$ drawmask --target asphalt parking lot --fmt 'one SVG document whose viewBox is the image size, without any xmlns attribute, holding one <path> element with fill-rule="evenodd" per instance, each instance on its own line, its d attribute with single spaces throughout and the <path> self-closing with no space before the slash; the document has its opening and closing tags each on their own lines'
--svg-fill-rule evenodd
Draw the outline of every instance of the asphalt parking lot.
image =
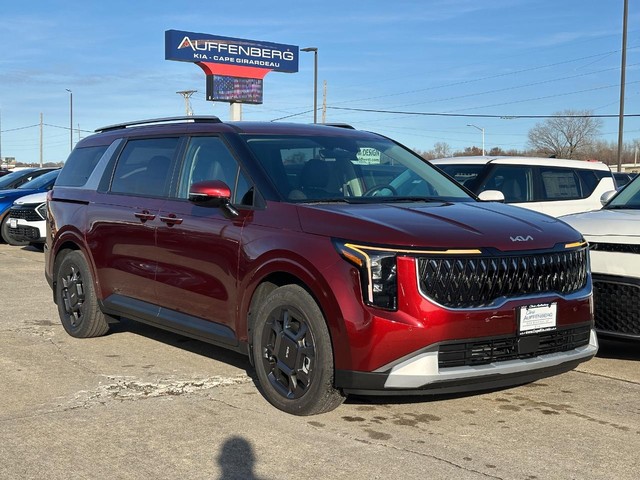
<svg viewBox="0 0 640 480">
<path fill-rule="evenodd" d="M 43 254 L 37 250 L 0 244 L 0 478 L 5 479 L 290 479 L 342 478 L 361 479 L 411 478 L 432 479 L 636 479 L 640 434 L 640 345 L 627 342 L 602 342 L 599 356 L 571 372 L 520 387 L 481 394 L 443 398 L 351 398 L 334 412 L 314 417 L 292 417 L 273 408 L 257 393 L 247 358 L 192 340 L 125 320 L 103 338 L 78 340 L 70 337 L 63 330 L 43 274 Z"/>
</svg>

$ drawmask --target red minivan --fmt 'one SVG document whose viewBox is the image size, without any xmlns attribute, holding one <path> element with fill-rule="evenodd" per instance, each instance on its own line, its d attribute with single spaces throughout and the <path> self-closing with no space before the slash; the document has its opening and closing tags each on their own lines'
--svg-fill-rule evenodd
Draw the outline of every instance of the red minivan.
<svg viewBox="0 0 640 480">
<path fill-rule="evenodd" d="M 268 401 L 279 409 L 297 415 L 317 414 L 337 407 L 348 394 L 403 395 L 475 391 L 517 385 L 572 369 L 596 354 L 598 346 L 593 327 L 592 291 L 587 245 L 579 233 L 559 220 L 527 210 L 479 199 L 410 150 L 387 137 L 342 126 L 239 122 L 229 124 L 214 117 L 177 117 L 108 126 L 77 143 L 49 196 L 45 270 L 65 330 L 75 338 L 105 335 L 111 323 L 125 317 L 247 354 L 255 369 L 258 387 Z"/>
</svg>

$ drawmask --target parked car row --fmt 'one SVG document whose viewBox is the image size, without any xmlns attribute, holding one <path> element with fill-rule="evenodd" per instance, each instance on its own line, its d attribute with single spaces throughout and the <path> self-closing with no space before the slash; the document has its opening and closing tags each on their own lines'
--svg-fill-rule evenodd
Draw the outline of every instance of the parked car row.
<svg viewBox="0 0 640 480">
<path fill-rule="evenodd" d="M 481 157 L 455 157 L 433 160 L 434 164 L 477 195 L 486 195 L 489 190 L 497 190 L 503 194 L 506 203 L 550 214 L 568 223 L 581 232 L 589 243 L 594 292 L 596 330 L 601 336 L 622 337 L 640 339 L 640 182 L 635 174 L 612 172 L 604 163 L 545 158 L 485 156 Z"/>
<path fill-rule="evenodd" d="M 42 169 L 31 168 L 13 172 L 0 179 L 0 240 L 15 246 L 33 245 L 42 248 L 45 239 L 46 197 L 47 192 L 51 190 L 61 169 L 42 168 Z"/>
</svg>

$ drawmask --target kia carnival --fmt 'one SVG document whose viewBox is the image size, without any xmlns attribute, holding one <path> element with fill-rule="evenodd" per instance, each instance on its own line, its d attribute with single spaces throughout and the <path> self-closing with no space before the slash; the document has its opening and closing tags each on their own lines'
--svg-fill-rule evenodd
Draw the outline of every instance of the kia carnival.
<svg viewBox="0 0 640 480">
<path fill-rule="evenodd" d="M 246 354 L 255 368 L 258 388 L 270 404 L 297 416 L 326 412 L 338 406 L 348 394 L 400 395 L 476 391 L 522 384 L 572 369 L 597 353 L 587 246 L 579 232 L 554 218 L 499 203 L 482 202 L 411 151 L 386 137 L 341 126 L 238 122 L 229 124 L 214 117 L 181 117 L 107 126 L 77 143 L 48 198 L 46 273 L 65 330 L 74 337 L 94 337 L 108 333 L 110 324 L 123 316 Z"/>
</svg>

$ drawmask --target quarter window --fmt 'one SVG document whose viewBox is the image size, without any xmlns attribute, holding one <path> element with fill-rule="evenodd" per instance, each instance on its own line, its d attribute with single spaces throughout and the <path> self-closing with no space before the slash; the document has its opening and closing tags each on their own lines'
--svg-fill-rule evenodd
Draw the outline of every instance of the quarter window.
<svg viewBox="0 0 640 480">
<path fill-rule="evenodd" d="M 77 148 L 73 150 L 66 162 L 66 168 L 62 169 L 56 181 L 56 185 L 61 186 L 68 186 L 77 187 L 84 186 L 89 178 L 101 157 L 107 148 L 107 146 L 93 146 L 95 147 Z"/>
</svg>

